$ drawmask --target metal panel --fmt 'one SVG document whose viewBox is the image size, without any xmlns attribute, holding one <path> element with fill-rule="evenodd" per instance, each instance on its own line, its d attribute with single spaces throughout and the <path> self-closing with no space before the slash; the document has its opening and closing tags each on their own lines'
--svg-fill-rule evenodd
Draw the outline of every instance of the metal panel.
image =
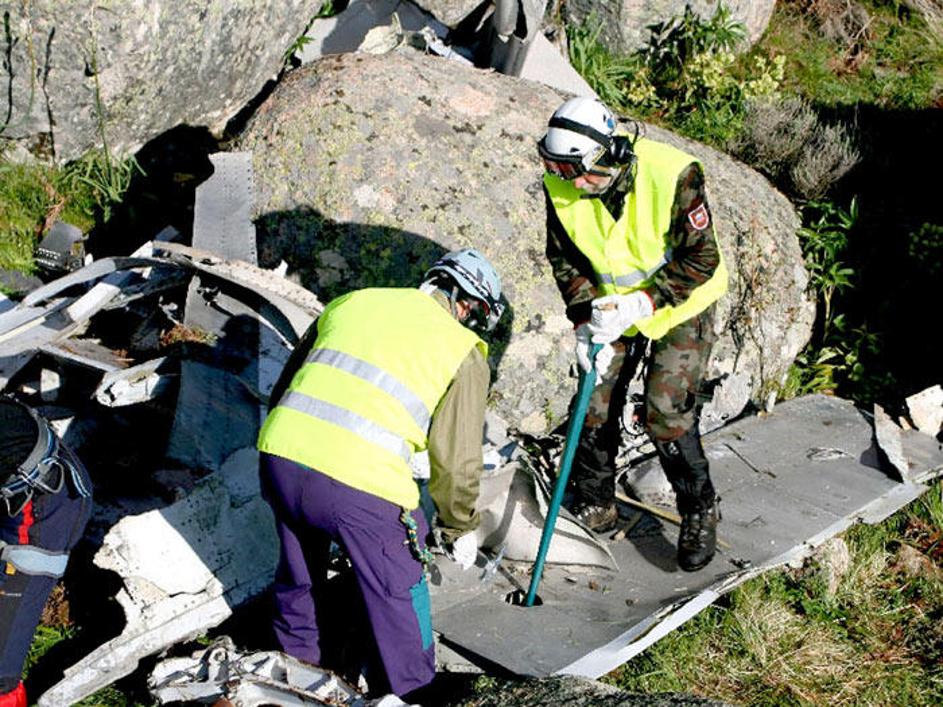
<svg viewBox="0 0 943 707">
<path fill-rule="evenodd" d="M 723 501 L 719 537 L 727 544 L 708 567 L 696 573 L 682 573 L 675 562 L 676 527 L 653 519 L 636 525 L 623 540 L 609 540 L 609 547 L 618 562 L 619 571 L 585 570 L 550 565 L 544 575 L 540 592 L 544 605 L 527 609 L 506 605 L 504 595 L 528 581 L 527 566 L 505 565 L 492 584 L 480 585 L 476 572 L 458 573 L 445 566 L 441 585 L 433 587 L 434 624 L 443 641 L 475 662 L 499 664 L 519 674 L 541 676 L 558 673 L 597 677 L 612 670 L 700 612 L 725 592 L 772 567 L 802 559 L 816 546 L 862 519 L 876 522 L 919 496 L 927 487 L 898 481 L 880 466 L 870 418 L 847 401 L 824 396 L 811 396 L 780 404 L 769 415 L 741 420 L 704 439 L 713 478 Z M 943 460 L 939 444 L 930 438 L 910 445 L 919 451 L 919 466 L 939 473 Z"/>
</svg>

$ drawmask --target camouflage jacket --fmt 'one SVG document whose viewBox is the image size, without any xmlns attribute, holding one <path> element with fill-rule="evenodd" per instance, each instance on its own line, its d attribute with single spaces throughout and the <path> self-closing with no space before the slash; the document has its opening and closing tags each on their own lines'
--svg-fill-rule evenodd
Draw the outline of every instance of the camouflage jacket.
<svg viewBox="0 0 943 707">
<path fill-rule="evenodd" d="M 654 275 L 650 286 L 644 289 L 653 298 L 656 308 L 667 304 L 676 305 L 686 300 L 695 288 L 708 280 L 719 265 L 720 255 L 711 224 L 712 219 L 705 191 L 703 172 L 695 162 L 679 175 L 672 212 L 672 227 L 666 235 L 666 246 L 672 250 L 672 260 Z M 591 303 L 596 296 L 595 274 L 588 259 L 577 249 L 562 226 L 545 189 L 547 212 L 547 235 L 546 254 L 565 304 L 567 317 L 576 325 L 589 320 Z M 617 179 L 617 183 L 600 198 L 616 220 L 620 217 L 631 182 L 627 169 Z"/>
</svg>

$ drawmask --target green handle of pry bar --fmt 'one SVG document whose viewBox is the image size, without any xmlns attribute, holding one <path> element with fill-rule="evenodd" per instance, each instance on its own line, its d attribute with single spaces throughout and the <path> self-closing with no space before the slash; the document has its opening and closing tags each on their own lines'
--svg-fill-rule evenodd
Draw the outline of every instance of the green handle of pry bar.
<svg viewBox="0 0 943 707">
<path fill-rule="evenodd" d="M 579 438 L 588 407 L 591 394 L 595 386 L 596 376 L 595 359 L 602 346 L 601 344 L 593 344 L 590 349 L 589 356 L 592 366 L 590 370 L 581 372 L 574 411 L 569 420 L 559 475 L 556 481 L 553 494 L 542 533 L 540 544 L 524 606 L 531 607 L 535 600 L 545 561 L 563 498 Z"/>
</svg>

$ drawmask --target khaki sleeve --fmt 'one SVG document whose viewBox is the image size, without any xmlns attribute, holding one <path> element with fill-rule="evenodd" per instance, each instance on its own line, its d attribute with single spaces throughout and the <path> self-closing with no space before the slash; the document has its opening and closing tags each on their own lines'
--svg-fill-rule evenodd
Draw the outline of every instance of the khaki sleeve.
<svg viewBox="0 0 943 707">
<path fill-rule="evenodd" d="M 448 389 L 435 410 L 430 427 L 429 442 L 430 477 L 429 490 L 437 509 L 445 540 L 449 542 L 478 527 L 479 519 L 477 506 L 480 478 L 483 471 L 482 448 L 484 416 L 490 373 L 488 365 L 478 348 L 474 347 L 458 369 Z"/>
</svg>

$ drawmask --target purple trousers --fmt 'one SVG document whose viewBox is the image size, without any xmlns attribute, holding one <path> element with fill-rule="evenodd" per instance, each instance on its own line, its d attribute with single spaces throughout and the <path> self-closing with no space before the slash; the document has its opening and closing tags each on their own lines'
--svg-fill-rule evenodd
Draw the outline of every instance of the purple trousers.
<svg viewBox="0 0 943 707">
<path fill-rule="evenodd" d="M 322 661 L 318 613 L 331 610 L 317 605 L 315 588 L 326 580 L 330 540 L 344 548 L 353 566 L 379 654 L 391 691 L 399 696 L 430 683 L 436 673 L 428 588 L 421 565 L 408 545 L 406 528 L 400 519 L 402 509 L 391 502 L 353 488 L 308 467 L 277 456 L 260 453 L 260 476 L 263 496 L 273 509 L 280 542 L 280 555 L 273 588 L 275 608 L 274 631 L 283 651 L 292 656 L 320 666 Z M 419 509 L 412 512 L 421 539 L 425 537 L 429 529 Z"/>
</svg>

